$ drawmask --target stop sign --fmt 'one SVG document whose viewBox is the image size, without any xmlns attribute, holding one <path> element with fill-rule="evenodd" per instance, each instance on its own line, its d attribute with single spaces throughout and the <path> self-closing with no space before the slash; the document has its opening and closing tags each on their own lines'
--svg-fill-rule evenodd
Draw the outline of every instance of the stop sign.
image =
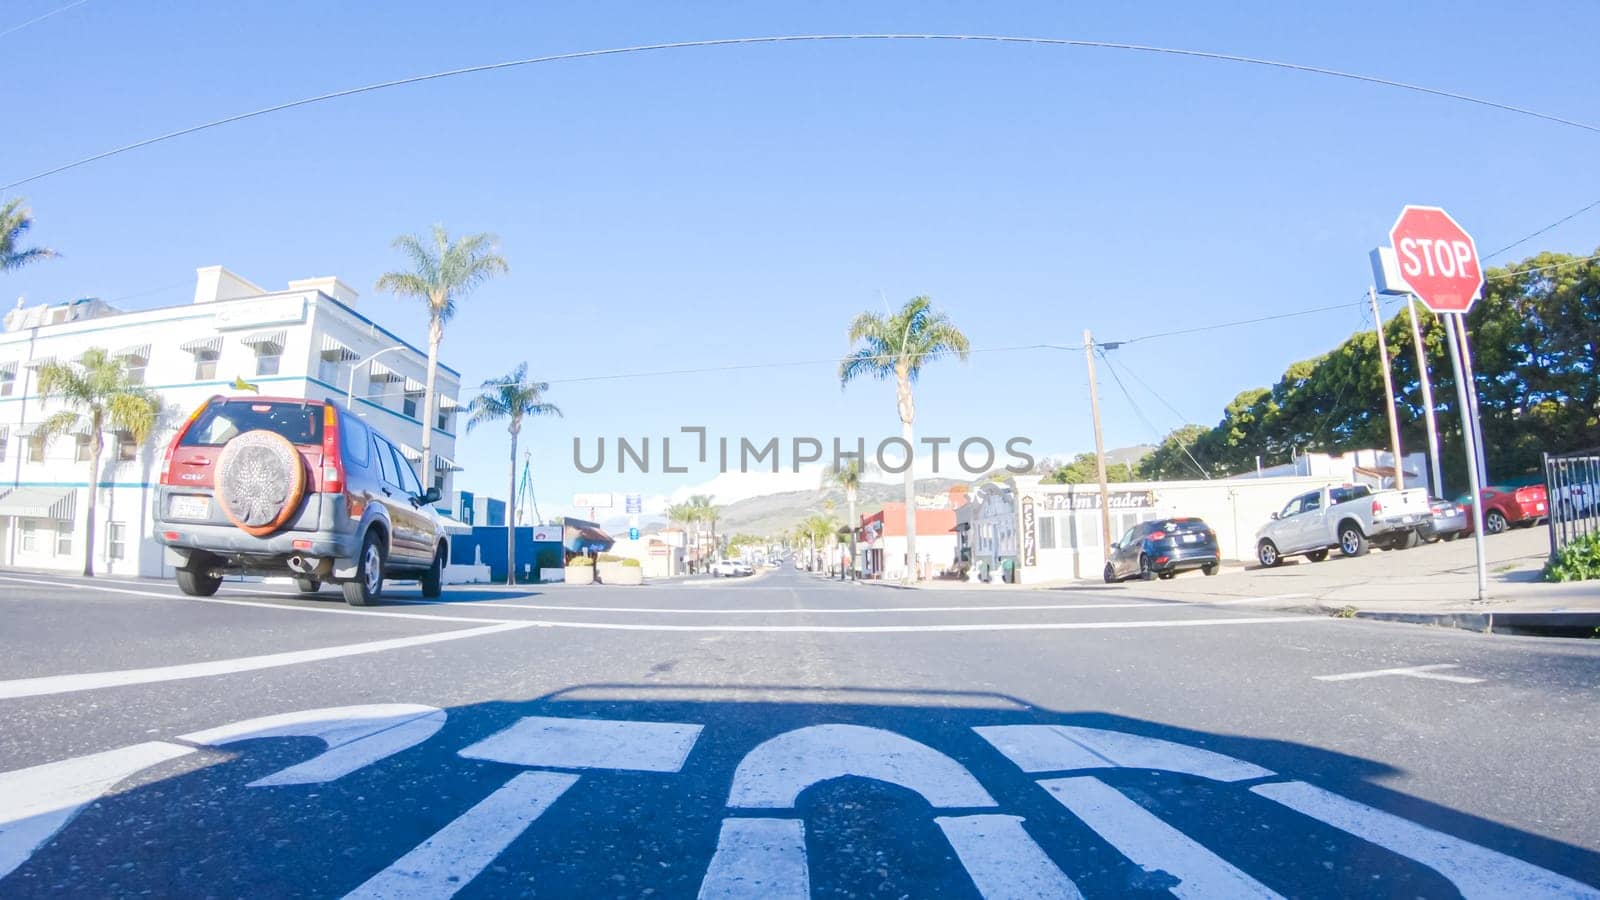
<svg viewBox="0 0 1600 900">
<path fill-rule="evenodd" d="M 1407 205 L 1389 232 L 1401 275 L 1422 303 L 1435 313 L 1465 313 L 1480 293 L 1485 281 L 1472 237 L 1441 208 Z"/>
</svg>

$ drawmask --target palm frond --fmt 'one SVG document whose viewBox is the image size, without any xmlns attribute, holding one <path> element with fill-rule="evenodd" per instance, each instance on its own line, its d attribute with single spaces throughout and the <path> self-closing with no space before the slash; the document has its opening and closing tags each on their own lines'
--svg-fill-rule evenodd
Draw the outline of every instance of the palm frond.
<svg viewBox="0 0 1600 900">
<path fill-rule="evenodd" d="M 88 425 L 88 418 L 73 410 L 62 410 L 48 416 L 36 427 L 35 434 L 47 443 L 54 439 Z"/>
</svg>

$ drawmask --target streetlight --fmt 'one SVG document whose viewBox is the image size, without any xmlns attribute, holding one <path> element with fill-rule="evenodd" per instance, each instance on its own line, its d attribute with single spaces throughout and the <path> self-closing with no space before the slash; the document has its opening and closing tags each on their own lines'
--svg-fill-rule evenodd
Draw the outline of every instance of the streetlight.
<svg viewBox="0 0 1600 900">
<path fill-rule="evenodd" d="M 358 361 L 351 369 L 348 379 L 346 408 L 353 406 L 353 393 L 354 379 L 357 372 L 381 356 L 394 351 L 407 349 L 406 345 L 394 345 L 380 350 Z"/>
</svg>

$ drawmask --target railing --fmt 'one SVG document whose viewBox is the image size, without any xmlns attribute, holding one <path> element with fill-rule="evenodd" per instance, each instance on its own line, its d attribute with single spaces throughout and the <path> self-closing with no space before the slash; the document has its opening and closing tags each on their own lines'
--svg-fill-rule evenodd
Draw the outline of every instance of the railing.
<svg viewBox="0 0 1600 900">
<path fill-rule="evenodd" d="M 1551 558 L 1563 547 L 1582 536 L 1600 533 L 1600 448 L 1561 455 L 1544 454 L 1543 460 L 1549 517 Z"/>
</svg>

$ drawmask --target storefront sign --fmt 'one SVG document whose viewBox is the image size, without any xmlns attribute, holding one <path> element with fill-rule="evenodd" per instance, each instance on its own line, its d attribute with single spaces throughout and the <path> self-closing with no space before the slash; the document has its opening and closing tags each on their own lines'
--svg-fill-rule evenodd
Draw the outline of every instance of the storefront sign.
<svg viewBox="0 0 1600 900">
<path fill-rule="evenodd" d="M 1035 504 L 1034 498 L 1030 496 L 1024 496 L 1021 501 L 1021 518 L 1022 522 L 1021 549 L 1021 564 L 1025 567 L 1031 567 L 1037 565 L 1037 528 Z"/>
<path fill-rule="evenodd" d="M 1044 509 L 1052 511 L 1098 510 L 1100 506 L 1100 497 L 1097 491 L 1082 493 L 1045 493 L 1042 498 Z M 1148 491 L 1111 492 L 1108 497 L 1108 510 L 1152 508 L 1156 502 L 1155 493 Z M 1024 497 L 1025 503 L 1032 499 Z"/>
<path fill-rule="evenodd" d="M 553 542 L 560 543 L 563 539 L 563 527 L 558 525 L 553 526 L 548 525 L 544 526 L 535 526 L 532 531 L 532 540 L 536 542 Z"/>
</svg>

